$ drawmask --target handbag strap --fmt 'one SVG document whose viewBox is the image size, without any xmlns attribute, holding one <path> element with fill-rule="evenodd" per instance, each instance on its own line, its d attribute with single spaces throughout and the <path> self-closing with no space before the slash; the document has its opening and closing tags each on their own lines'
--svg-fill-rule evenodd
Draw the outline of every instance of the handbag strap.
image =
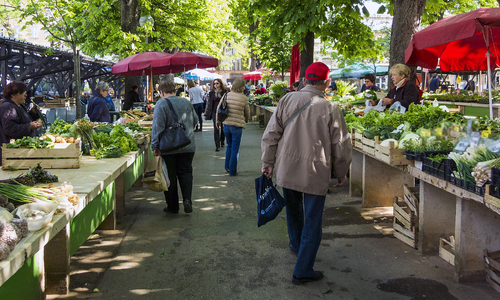
<svg viewBox="0 0 500 300">
<path fill-rule="evenodd" d="M 295 118 L 303 111 L 308 107 L 314 102 L 318 99 L 322 98 L 318 96 L 314 96 L 309 102 L 304 105 L 299 109 L 286 121 L 284 125 L 283 130 L 284 131 L 285 129 L 289 124 Z"/>
<path fill-rule="evenodd" d="M 174 109 L 172 104 L 171 103 L 170 99 L 166 98 L 165 99 L 170 109 L 173 113 L 174 117 L 174 124 L 178 123 L 178 120 L 176 112 Z"/>
</svg>

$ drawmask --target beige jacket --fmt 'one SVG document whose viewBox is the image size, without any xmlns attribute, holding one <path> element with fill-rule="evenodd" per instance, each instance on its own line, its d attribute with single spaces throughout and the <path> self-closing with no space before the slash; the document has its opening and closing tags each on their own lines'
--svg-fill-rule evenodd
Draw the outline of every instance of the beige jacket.
<svg viewBox="0 0 500 300">
<path fill-rule="evenodd" d="M 331 172 L 332 161 L 336 178 L 344 178 L 348 172 L 351 161 L 351 143 L 350 136 L 342 114 L 337 105 L 325 99 L 323 92 L 312 86 L 306 86 L 301 91 L 288 93 L 280 100 L 276 111 L 272 116 L 263 135 L 261 143 L 263 167 L 274 167 L 274 173 L 276 177 L 276 184 L 286 188 L 305 193 L 324 196 L 327 194 Z M 299 114 L 283 131 L 283 127 L 286 122 L 295 112 L 312 99 L 313 95 L 323 97 L 312 104 Z"/>
<path fill-rule="evenodd" d="M 246 127 L 246 123 L 248 123 L 250 114 L 249 107 L 249 100 L 244 94 L 240 93 L 232 92 L 227 93 L 227 99 L 228 115 L 223 124 L 233 126 L 244 128 Z M 217 109 L 218 110 L 223 100 L 221 100 Z M 219 121 L 217 117 L 217 124 Z"/>
</svg>

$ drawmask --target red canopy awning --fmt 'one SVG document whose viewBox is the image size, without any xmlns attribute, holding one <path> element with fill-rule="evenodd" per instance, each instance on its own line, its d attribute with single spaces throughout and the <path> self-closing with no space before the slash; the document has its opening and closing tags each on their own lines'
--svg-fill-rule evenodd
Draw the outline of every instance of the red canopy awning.
<svg viewBox="0 0 500 300">
<path fill-rule="evenodd" d="M 500 8 L 482 8 L 471 12 L 453 16 L 443 19 L 414 34 L 410 43 L 405 52 L 405 60 L 408 65 L 417 65 L 425 68 L 434 69 L 439 65 L 442 71 L 464 71 L 468 70 L 477 71 L 484 71 L 488 69 L 486 56 L 487 48 L 486 40 L 489 44 L 489 49 L 491 53 L 490 69 L 500 66 Z"/>
<path fill-rule="evenodd" d="M 163 73 L 151 69 L 151 63 L 156 60 L 167 57 L 172 55 L 167 53 L 161 52 L 144 52 L 129 56 L 115 64 L 112 68 L 112 73 L 124 76 L 141 76 L 145 71 L 147 75 L 158 75 Z"/>
</svg>

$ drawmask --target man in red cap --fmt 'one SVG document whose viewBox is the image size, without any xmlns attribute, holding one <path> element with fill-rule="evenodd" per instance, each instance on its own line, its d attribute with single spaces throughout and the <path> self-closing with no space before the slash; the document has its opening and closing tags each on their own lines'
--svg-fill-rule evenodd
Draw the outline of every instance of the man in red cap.
<svg viewBox="0 0 500 300">
<path fill-rule="evenodd" d="M 343 186 L 347 181 L 346 177 L 351 161 L 351 147 L 350 136 L 342 114 L 337 105 L 325 99 L 324 93 L 330 83 L 328 67 L 319 61 L 310 65 L 306 70 L 304 81 L 305 87 L 299 91 L 286 94 L 280 101 L 265 130 L 261 143 L 263 167 L 262 172 L 269 178 L 276 173 L 276 184 L 282 186 L 284 197 L 287 202 L 286 211 L 290 250 L 298 256 L 292 279 L 293 285 L 320 280 L 323 276 L 322 271 L 314 271 L 314 264 L 322 235 L 322 215 L 330 178 L 332 163 L 334 168 L 335 176 L 338 180 L 337 186 Z"/>
</svg>

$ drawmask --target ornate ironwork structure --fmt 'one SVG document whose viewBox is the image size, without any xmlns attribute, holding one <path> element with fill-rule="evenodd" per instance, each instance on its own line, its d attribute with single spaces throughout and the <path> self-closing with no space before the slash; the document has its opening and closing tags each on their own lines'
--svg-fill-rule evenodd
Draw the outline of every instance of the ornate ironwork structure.
<svg viewBox="0 0 500 300">
<path fill-rule="evenodd" d="M 34 94 L 36 90 L 41 90 L 42 85 L 46 83 L 50 85 L 61 97 L 74 95 L 74 72 L 73 53 L 69 51 L 60 50 L 33 44 L 5 37 L 0 37 L 0 90 L 3 90 L 8 81 L 17 80 L 23 81 L 27 84 L 29 93 Z M 86 80 L 90 88 L 93 89 L 97 83 L 97 79 L 107 81 L 117 93 L 121 88 L 122 84 L 120 77 L 111 73 L 112 62 L 96 59 L 85 55 L 81 55 L 80 71 L 82 86 Z"/>
</svg>

